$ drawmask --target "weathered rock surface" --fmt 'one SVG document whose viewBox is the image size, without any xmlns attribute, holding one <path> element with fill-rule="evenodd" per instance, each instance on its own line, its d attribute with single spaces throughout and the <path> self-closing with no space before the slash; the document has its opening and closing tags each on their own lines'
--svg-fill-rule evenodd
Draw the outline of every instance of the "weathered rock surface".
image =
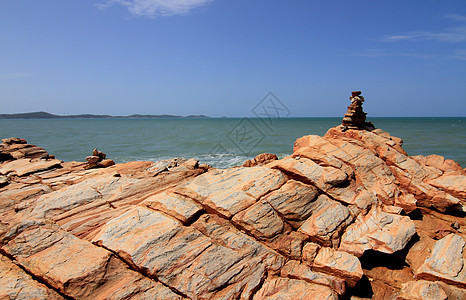
<svg viewBox="0 0 466 300">
<path fill-rule="evenodd" d="M 279 188 L 285 183 L 286 179 L 284 175 L 277 170 L 273 170 L 266 167 L 252 167 L 250 168 L 244 168 L 220 170 L 213 170 L 196 178 L 184 186 L 180 187 L 176 192 L 197 200 L 209 211 L 213 211 L 222 215 L 228 218 L 257 202 L 259 198 L 271 191 Z"/>
<path fill-rule="evenodd" d="M 38 172 L 47 170 L 52 168 L 59 167 L 62 161 L 56 159 L 44 160 L 40 159 L 31 161 L 30 159 L 19 159 L 7 163 L 3 165 L 0 169 L 0 174 L 7 175 L 5 174 L 10 174 L 18 176 L 22 176 Z"/>
<path fill-rule="evenodd" d="M 202 211 L 202 206 L 193 200 L 189 198 L 182 195 L 177 194 L 171 191 L 166 191 L 149 197 L 143 202 L 146 206 L 155 210 L 161 211 L 177 219 L 185 224 L 190 222 L 194 217 Z"/>
<path fill-rule="evenodd" d="M 278 159 L 278 158 L 275 154 L 263 153 L 258 155 L 253 159 L 249 160 L 247 160 L 243 165 L 243 167 L 252 167 L 257 166 L 264 165 L 270 162 Z"/>
<path fill-rule="evenodd" d="M 0 162 L 7 161 L 24 158 L 31 159 L 35 158 L 38 159 L 44 159 L 51 158 L 44 148 L 38 147 L 34 145 L 28 144 L 25 139 L 17 138 L 9 138 L 5 139 L 2 139 L 2 144 L 0 144 Z"/>
<path fill-rule="evenodd" d="M 338 299 L 338 296 L 328 287 L 321 285 L 312 283 L 302 280 L 277 277 L 279 278 L 273 278 L 266 280 L 262 287 L 256 294 L 253 299 L 263 300 L 268 299 L 277 299 L 275 300 L 288 299 L 312 300 L 314 299 Z"/>
<path fill-rule="evenodd" d="M 8 235 L 9 241 L 0 249 L 12 257 L 29 272 L 38 276 L 50 287 L 64 294 L 76 299 L 105 298 L 121 299 L 127 297 L 153 297 L 163 299 L 173 299 L 181 298 L 159 283 L 149 279 L 134 271 L 108 251 L 93 245 L 59 229 L 40 222 L 32 223 L 21 224 L 14 234 Z"/>
<path fill-rule="evenodd" d="M 281 276 L 284 277 L 293 278 L 309 282 L 330 287 L 337 295 L 342 296 L 346 293 L 346 285 L 344 280 L 338 277 L 326 274 L 313 271 L 309 266 L 301 264 L 295 260 L 291 260 L 281 269 Z"/>
<path fill-rule="evenodd" d="M 0 268 L 1 272 L 0 281 L 0 299 L 64 299 L 60 295 L 46 286 L 36 281 L 28 274 L 6 257 L 0 254 Z"/>
<path fill-rule="evenodd" d="M 346 252 L 334 250 L 333 248 L 323 247 L 318 253 L 314 261 L 313 267 L 315 270 L 319 270 L 345 279 L 348 285 L 352 287 L 362 278 L 363 274 L 362 268 L 359 260 L 354 256 Z"/>
<path fill-rule="evenodd" d="M 456 163 L 437 155 L 409 157 L 402 147 L 402 140 L 366 124 L 357 106 L 362 97 L 357 98 L 346 119 L 347 126 L 331 128 L 324 137 L 310 135 L 296 140 L 292 155 L 279 160 L 274 155 L 261 155 L 239 167 L 221 170 L 201 164 L 195 159 L 174 159 L 157 162 L 134 162 L 112 165 L 97 149 L 89 161 L 95 164 L 106 164 L 106 168 L 90 168 L 85 162 L 62 162 L 51 157 L 44 150 L 21 139 L 5 139 L 0 146 L 0 298 L 39 299 L 346 299 L 354 298 L 395 299 L 464 299 L 466 295 L 465 247 L 466 243 L 466 214 L 465 171 Z"/>
<path fill-rule="evenodd" d="M 466 288 L 466 271 L 464 267 L 466 255 L 464 248 L 466 243 L 463 237 L 455 234 L 451 234 L 436 242 L 432 249 L 431 255 L 430 255 L 416 272 L 416 278 L 431 280 L 438 280 L 464 288 Z"/>
<path fill-rule="evenodd" d="M 370 249 L 386 253 L 393 253 L 404 248 L 416 232 L 415 226 L 414 222 L 407 217 L 383 212 L 380 206 L 374 206 L 366 216 L 360 214 L 354 223 L 348 227 L 341 239 L 340 249 L 361 257 L 365 251 Z"/>
<path fill-rule="evenodd" d="M 330 245 L 338 246 L 340 236 L 343 230 L 351 223 L 353 219 L 348 208 L 324 195 L 321 195 L 314 203 L 313 201 L 312 213 L 309 217 L 298 230 L 298 231 L 311 237 L 315 241 L 320 242 L 320 244 L 327 246 L 332 246 Z"/>
</svg>

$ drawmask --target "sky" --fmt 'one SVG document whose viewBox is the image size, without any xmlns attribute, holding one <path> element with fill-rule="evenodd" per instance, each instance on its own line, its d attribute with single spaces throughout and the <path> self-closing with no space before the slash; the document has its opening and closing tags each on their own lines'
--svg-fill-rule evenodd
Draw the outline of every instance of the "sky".
<svg viewBox="0 0 466 300">
<path fill-rule="evenodd" d="M 0 0 L 0 113 L 16 113 L 42 111 L 63 115 L 87 113 L 118 115 L 143 114 L 208 115 L 214 117 L 233 117 L 254 116 L 254 110 L 271 91 L 290 117 L 340 117 L 345 113 L 351 91 L 360 89 L 365 99 L 364 110 L 373 117 L 420 116 L 466 116 L 466 0 L 454 0 L 228 0 Z"/>
</svg>

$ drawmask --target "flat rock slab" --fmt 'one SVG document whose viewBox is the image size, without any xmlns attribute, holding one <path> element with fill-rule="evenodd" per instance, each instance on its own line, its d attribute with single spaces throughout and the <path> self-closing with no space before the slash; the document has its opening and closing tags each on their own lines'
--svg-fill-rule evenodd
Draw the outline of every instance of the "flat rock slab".
<svg viewBox="0 0 466 300">
<path fill-rule="evenodd" d="M 65 299 L 58 294 L 58 293 L 33 279 L 32 277 L 6 257 L 0 254 L 0 299 Z"/>
<path fill-rule="evenodd" d="M 327 300 L 333 299 L 337 300 L 338 296 L 328 287 L 323 285 L 311 283 L 304 280 L 276 277 L 275 278 L 267 279 L 260 290 L 253 297 L 254 300 L 268 300 L 272 299 L 277 300 L 291 299 L 310 300 L 318 299 Z"/>
<path fill-rule="evenodd" d="M 466 202 L 466 176 L 462 175 L 449 175 L 448 174 L 429 181 L 427 183 L 435 187 L 443 190 L 455 197 L 460 199 Z"/>
<path fill-rule="evenodd" d="M 313 269 L 316 270 L 328 273 L 341 278 L 345 278 L 345 280 L 351 287 L 355 286 L 358 281 L 362 278 L 363 274 L 362 268 L 360 262 L 358 258 L 346 252 L 334 250 L 334 249 L 326 247 L 322 247 L 318 253 L 314 261 Z"/>
<path fill-rule="evenodd" d="M 306 181 L 324 191 L 343 183 L 348 180 L 348 175 L 339 169 L 332 167 L 323 167 L 309 159 L 303 158 L 296 158 L 288 157 L 281 160 L 273 162 L 268 166 L 270 167 L 282 170 L 287 173 L 293 174 L 301 180 Z"/>
<path fill-rule="evenodd" d="M 417 271 L 416 278 L 420 279 L 435 280 L 443 281 L 449 284 L 456 285 L 462 288 L 466 288 L 466 271 L 464 267 L 466 256 L 466 254 L 464 250 L 466 243 L 463 237 L 455 234 L 450 234 L 435 243 L 430 256 L 425 261 Z"/>
<path fill-rule="evenodd" d="M 33 203 L 34 207 L 31 213 L 32 216 L 38 218 L 53 218 L 77 208 L 83 207 L 87 205 L 95 206 L 102 205 L 108 205 L 105 201 L 110 202 L 115 199 L 120 198 L 125 191 L 125 188 L 132 188 L 140 180 L 126 177 L 113 177 L 106 175 L 101 175 L 61 189 L 55 192 L 44 195 L 40 197 Z"/>
<path fill-rule="evenodd" d="M 370 249 L 390 254 L 395 252 L 404 248 L 412 237 L 416 232 L 415 223 L 408 217 L 395 214 L 390 214 L 383 211 L 380 206 L 373 206 L 369 213 L 365 216 L 360 214 L 354 223 L 347 228 L 341 239 L 340 250 L 346 251 L 360 257 L 366 250 Z"/>
<path fill-rule="evenodd" d="M 56 159 L 42 160 L 19 159 L 2 165 L 0 168 L 0 174 L 5 174 L 12 173 L 18 176 L 22 176 L 41 171 L 47 170 L 55 167 L 59 167 L 62 161 Z"/>
<path fill-rule="evenodd" d="M 340 296 L 344 295 L 346 291 L 346 285 L 344 280 L 340 278 L 330 275 L 313 271 L 309 266 L 302 264 L 295 260 L 290 260 L 282 269 L 280 273 L 282 277 L 286 277 L 291 278 L 302 280 L 312 283 L 318 284 L 330 287 L 334 292 Z"/>
<path fill-rule="evenodd" d="M 145 200 L 144 200 L 143 204 L 155 210 L 158 210 L 168 214 L 174 217 L 180 221 L 185 224 L 190 222 L 193 218 L 203 210 L 202 206 L 193 200 L 185 196 L 177 194 L 172 191 L 165 191 L 149 197 Z"/>
<path fill-rule="evenodd" d="M 324 195 L 320 195 L 317 200 L 310 205 L 310 209 L 312 212 L 311 216 L 306 220 L 298 230 L 298 231 L 307 235 L 327 246 L 332 245 L 332 239 L 338 240 L 343 229 L 349 225 L 353 219 L 348 208 Z"/>
<path fill-rule="evenodd" d="M 21 226 L 15 237 L 2 247 L 2 251 L 13 257 L 27 270 L 33 274 L 38 274 L 48 284 L 65 295 L 77 299 L 119 299 L 133 297 L 146 297 L 154 299 L 177 299 L 181 298 L 159 283 L 145 277 L 138 273 L 131 270 L 110 252 L 78 238 L 62 230 L 46 225 L 28 224 Z"/>
<path fill-rule="evenodd" d="M 229 235 L 230 240 L 223 240 L 221 235 L 217 235 L 215 239 L 209 238 L 209 232 L 213 226 L 220 227 L 219 223 L 198 221 L 195 227 L 185 227 L 177 220 L 157 211 L 144 207 L 138 207 L 108 222 L 93 241 L 117 253 L 129 263 L 137 268 L 145 271 L 165 284 L 170 286 L 192 298 L 208 298 L 221 295 L 243 293 L 245 299 L 251 296 L 267 269 L 278 263 L 278 267 L 284 264 L 284 259 L 277 254 L 267 250 L 252 239 L 238 233 L 224 232 Z M 232 242 L 245 245 L 239 248 L 227 245 Z M 202 232 L 196 228 L 203 228 Z"/>
<path fill-rule="evenodd" d="M 196 200 L 213 212 L 218 213 L 228 218 L 252 205 L 261 197 L 268 193 L 281 187 L 286 181 L 285 177 L 279 170 L 272 170 L 266 167 L 253 167 L 249 168 L 237 168 L 221 170 L 213 170 L 199 176 L 184 186 L 176 189 L 177 193 L 182 194 Z"/>
</svg>

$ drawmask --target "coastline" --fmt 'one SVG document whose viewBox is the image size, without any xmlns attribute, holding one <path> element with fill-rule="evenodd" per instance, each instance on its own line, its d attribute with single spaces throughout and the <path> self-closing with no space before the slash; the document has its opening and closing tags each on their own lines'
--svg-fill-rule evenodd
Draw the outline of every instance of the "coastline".
<svg viewBox="0 0 466 300">
<path fill-rule="evenodd" d="M 118 163 L 140 160 L 160 160 L 175 157 L 196 158 L 205 163 L 222 168 L 232 167 L 265 152 L 270 152 L 282 157 L 292 154 L 292 143 L 298 138 L 307 134 L 324 135 L 328 128 L 335 126 L 341 122 L 341 118 L 292 118 L 274 119 L 272 129 L 258 119 L 248 118 L 259 129 L 253 136 L 262 139 L 255 147 L 246 148 L 243 152 L 234 142 L 233 131 L 243 118 L 211 118 L 209 119 L 78 119 L 36 120 L 0 120 L 0 137 L 5 138 L 11 136 L 23 137 L 33 144 L 41 145 L 63 161 L 82 160 L 82 154 L 95 147 L 112 154 L 113 159 Z M 466 153 L 461 149 L 466 149 L 466 119 L 436 118 L 423 119 L 415 118 L 368 118 L 377 126 L 397 136 L 403 137 L 405 150 L 411 155 L 428 155 L 434 153 L 459 162 L 462 166 L 466 167 Z M 223 147 L 216 147 L 219 143 Z"/>
</svg>

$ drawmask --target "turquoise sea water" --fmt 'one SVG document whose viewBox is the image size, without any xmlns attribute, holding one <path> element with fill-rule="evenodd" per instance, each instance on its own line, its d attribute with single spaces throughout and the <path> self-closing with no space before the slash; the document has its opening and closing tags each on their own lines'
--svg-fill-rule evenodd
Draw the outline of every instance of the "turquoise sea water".
<svg viewBox="0 0 466 300">
<path fill-rule="evenodd" d="M 228 118 L 213 118 L 211 119 L 76 119 L 0 120 L 0 137 L 23 137 L 30 143 L 43 147 L 51 154 L 64 161 L 83 161 L 96 147 L 118 163 L 136 160 L 149 160 L 154 161 L 174 157 L 197 158 L 203 163 L 207 163 L 220 168 L 238 165 L 258 154 L 266 152 L 276 154 L 280 157 L 289 155 L 292 151 L 294 141 L 301 136 L 312 134 L 323 135 L 328 129 L 341 123 L 341 118 L 284 118 L 280 119 Z M 404 149 L 411 155 L 421 155 L 438 154 L 454 160 L 466 168 L 466 118 L 368 118 L 376 126 L 404 140 Z"/>
</svg>

